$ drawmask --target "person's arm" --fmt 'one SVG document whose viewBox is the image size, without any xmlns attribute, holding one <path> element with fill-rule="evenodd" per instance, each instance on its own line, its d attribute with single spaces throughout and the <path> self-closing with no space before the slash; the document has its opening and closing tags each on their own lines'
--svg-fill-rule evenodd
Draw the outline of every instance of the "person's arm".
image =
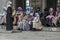
<svg viewBox="0 0 60 40">
<path fill-rule="evenodd" d="M 14 10 L 12 14 L 12 16 L 15 16 L 16 14 L 16 10 Z"/>
</svg>

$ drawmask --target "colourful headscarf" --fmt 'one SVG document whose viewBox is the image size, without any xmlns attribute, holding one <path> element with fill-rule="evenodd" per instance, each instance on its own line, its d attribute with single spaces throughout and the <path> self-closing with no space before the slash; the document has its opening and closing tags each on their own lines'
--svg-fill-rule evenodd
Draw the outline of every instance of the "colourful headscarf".
<svg viewBox="0 0 60 40">
<path fill-rule="evenodd" d="M 30 9 L 28 7 L 26 10 L 26 14 L 30 14 Z"/>
<path fill-rule="evenodd" d="M 19 12 L 23 10 L 22 7 L 18 7 L 18 10 Z"/>
</svg>

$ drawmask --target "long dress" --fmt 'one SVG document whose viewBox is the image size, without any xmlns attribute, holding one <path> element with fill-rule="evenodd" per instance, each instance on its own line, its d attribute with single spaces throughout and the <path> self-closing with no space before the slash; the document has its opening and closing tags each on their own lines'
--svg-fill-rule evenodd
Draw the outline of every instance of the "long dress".
<svg viewBox="0 0 60 40">
<path fill-rule="evenodd" d="M 25 31 L 29 31 L 30 29 L 30 27 L 28 21 L 25 21 L 23 24 L 23 28 Z"/>
<path fill-rule="evenodd" d="M 23 21 L 18 22 L 18 27 L 21 29 L 25 31 L 29 31 L 30 29 L 30 25 L 29 27 L 28 21 L 23 20 Z"/>
<path fill-rule="evenodd" d="M 9 31 L 13 29 L 13 25 L 12 14 L 12 9 L 13 8 L 9 7 L 7 9 L 6 21 L 6 30 Z"/>
</svg>

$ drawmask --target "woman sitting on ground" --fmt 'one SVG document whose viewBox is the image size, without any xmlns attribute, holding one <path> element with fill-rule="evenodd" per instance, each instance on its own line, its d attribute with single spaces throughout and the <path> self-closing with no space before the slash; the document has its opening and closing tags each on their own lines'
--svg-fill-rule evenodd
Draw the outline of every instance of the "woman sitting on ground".
<svg viewBox="0 0 60 40">
<path fill-rule="evenodd" d="M 23 11 L 22 7 L 18 7 L 18 9 L 16 15 L 16 25 L 18 23 L 19 17 L 19 16 L 23 16 Z"/>
<path fill-rule="evenodd" d="M 53 25 L 52 20 L 54 17 L 53 12 L 54 14 L 53 8 L 50 8 L 49 10 L 49 14 L 50 15 L 46 16 L 46 24 L 48 27 L 52 27 Z"/>
<path fill-rule="evenodd" d="M 35 13 L 35 16 L 33 20 L 33 30 L 41 30 L 42 29 L 42 25 L 40 19 L 39 18 L 39 14 L 37 13 Z"/>
</svg>

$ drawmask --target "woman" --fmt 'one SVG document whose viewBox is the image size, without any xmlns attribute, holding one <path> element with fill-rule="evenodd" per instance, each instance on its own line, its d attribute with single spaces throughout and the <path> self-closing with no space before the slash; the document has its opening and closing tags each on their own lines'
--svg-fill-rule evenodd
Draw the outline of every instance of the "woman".
<svg viewBox="0 0 60 40">
<path fill-rule="evenodd" d="M 49 10 L 49 14 L 50 15 L 46 16 L 47 26 L 52 27 L 53 25 L 52 20 L 54 17 L 53 12 L 54 14 L 53 8 L 50 8 Z"/>
<path fill-rule="evenodd" d="M 39 18 L 39 14 L 37 13 L 35 13 L 35 16 L 33 20 L 33 29 L 41 30 L 42 29 L 42 25 Z"/>
<path fill-rule="evenodd" d="M 11 3 L 12 5 L 11 1 L 9 5 L 6 6 L 8 7 L 7 10 L 6 21 L 6 30 L 9 31 L 13 30 L 13 26 L 12 15 L 12 10 Z"/>
<path fill-rule="evenodd" d="M 3 9 L 3 22 L 5 25 L 6 21 L 7 9 L 5 6 Z"/>
<path fill-rule="evenodd" d="M 16 25 L 18 23 L 19 17 L 19 16 L 23 16 L 23 9 L 20 7 L 19 6 L 16 14 Z"/>
</svg>

